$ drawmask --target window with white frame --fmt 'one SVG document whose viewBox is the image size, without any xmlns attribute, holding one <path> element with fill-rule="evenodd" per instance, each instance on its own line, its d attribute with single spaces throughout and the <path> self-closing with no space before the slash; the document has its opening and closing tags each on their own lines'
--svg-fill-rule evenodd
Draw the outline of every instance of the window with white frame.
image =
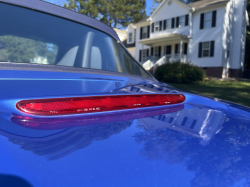
<svg viewBox="0 0 250 187">
<path fill-rule="evenodd" d="M 204 28 L 210 28 L 212 25 L 212 12 L 208 12 L 204 14 Z"/>
<path fill-rule="evenodd" d="M 132 42 L 132 33 L 129 33 L 129 42 Z"/>
<path fill-rule="evenodd" d="M 142 39 L 148 38 L 147 37 L 147 30 L 148 32 L 147 27 L 143 27 L 142 30 Z"/>
<path fill-rule="evenodd" d="M 179 19 L 179 27 L 184 27 L 185 25 L 185 16 L 180 16 Z"/>
<path fill-rule="evenodd" d="M 205 57 L 209 57 L 210 47 L 210 42 L 203 42 L 202 52 L 202 56 Z"/>
<path fill-rule="evenodd" d="M 146 62 L 147 60 L 147 49 L 143 49 L 142 51 L 141 49 L 141 58 L 142 62 Z"/>
<path fill-rule="evenodd" d="M 155 22 L 154 25 L 154 30 L 155 32 L 159 31 L 159 22 Z"/>
<path fill-rule="evenodd" d="M 167 29 L 171 29 L 172 27 L 172 23 L 171 19 L 167 19 L 169 20 L 166 20 L 166 27 Z"/>
</svg>

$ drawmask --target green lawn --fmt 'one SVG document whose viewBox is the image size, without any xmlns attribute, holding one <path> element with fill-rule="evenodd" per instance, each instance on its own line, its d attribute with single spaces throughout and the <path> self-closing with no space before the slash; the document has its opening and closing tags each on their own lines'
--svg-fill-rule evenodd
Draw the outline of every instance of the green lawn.
<svg viewBox="0 0 250 187">
<path fill-rule="evenodd" d="M 213 97 L 218 98 L 236 103 L 250 107 L 250 81 L 236 81 L 232 80 L 228 81 L 214 80 L 205 80 L 204 82 L 198 83 L 188 84 L 168 83 L 169 84 L 177 88 L 189 91 L 196 93 Z"/>
</svg>

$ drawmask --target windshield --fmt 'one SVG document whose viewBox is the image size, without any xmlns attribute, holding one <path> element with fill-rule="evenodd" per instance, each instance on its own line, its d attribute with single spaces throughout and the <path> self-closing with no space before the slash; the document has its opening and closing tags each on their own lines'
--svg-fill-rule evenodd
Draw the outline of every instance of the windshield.
<svg viewBox="0 0 250 187">
<path fill-rule="evenodd" d="M 81 24 L 39 12 L 23 8 L 2 3 L 0 3 L 0 23 L 1 27 L 0 32 L 0 41 L 1 45 L 0 50 L 0 62 L 32 63 L 41 64 L 76 67 L 96 69 L 142 76 L 149 78 L 152 77 L 143 69 L 137 63 L 117 41 L 108 35 L 102 32 Z"/>
</svg>

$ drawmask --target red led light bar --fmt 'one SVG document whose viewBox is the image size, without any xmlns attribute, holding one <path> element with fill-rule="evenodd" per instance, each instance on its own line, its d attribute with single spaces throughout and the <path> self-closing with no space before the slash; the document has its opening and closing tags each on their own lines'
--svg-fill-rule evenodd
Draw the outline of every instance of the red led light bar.
<svg viewBox="0 0 250 187">
<path fill-rule="evenodd" d="M 29 114 L 47 116 L 62 115 L 75 114 L 92 113 L 110 111 L 130 109 L 139 108 L 168 105 L 175 104 L 183 103 L 185 100 L 185 96 L 181 94 L 151 94 L 147 95 L 129 95 L 107 96 L 92 96 L 86 97 L 64 98 L 43 99 L 27 100 L 20 101 L 16 104 L 16 108 L 22 112 Z"/>
</svg>

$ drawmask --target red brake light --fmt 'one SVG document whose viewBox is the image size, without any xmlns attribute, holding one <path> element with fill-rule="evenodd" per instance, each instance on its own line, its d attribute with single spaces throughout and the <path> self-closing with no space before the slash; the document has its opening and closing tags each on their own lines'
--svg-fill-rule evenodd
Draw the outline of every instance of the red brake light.
<svg viewBox="0 0 250 187">
<path fill-rule="evenodd" d="M 150 94 L 148 95 L 130 95 L 108 96 L 92 96 L 86 97 L 64 98 L 42 99 L 29 100 L 19 101 L 16 105 L 17 109 L 23 112 L 28 114 L 48 116 L 54 115 L 58 115 L 77 114 L 98 112 L 111 111 L 128 109 L 149 107 L 156 106 L 160 106 L 173 104 L 177 104 L 181 103 L 185 101 L 185 96 L 180 94 Z"/>
</svg>

